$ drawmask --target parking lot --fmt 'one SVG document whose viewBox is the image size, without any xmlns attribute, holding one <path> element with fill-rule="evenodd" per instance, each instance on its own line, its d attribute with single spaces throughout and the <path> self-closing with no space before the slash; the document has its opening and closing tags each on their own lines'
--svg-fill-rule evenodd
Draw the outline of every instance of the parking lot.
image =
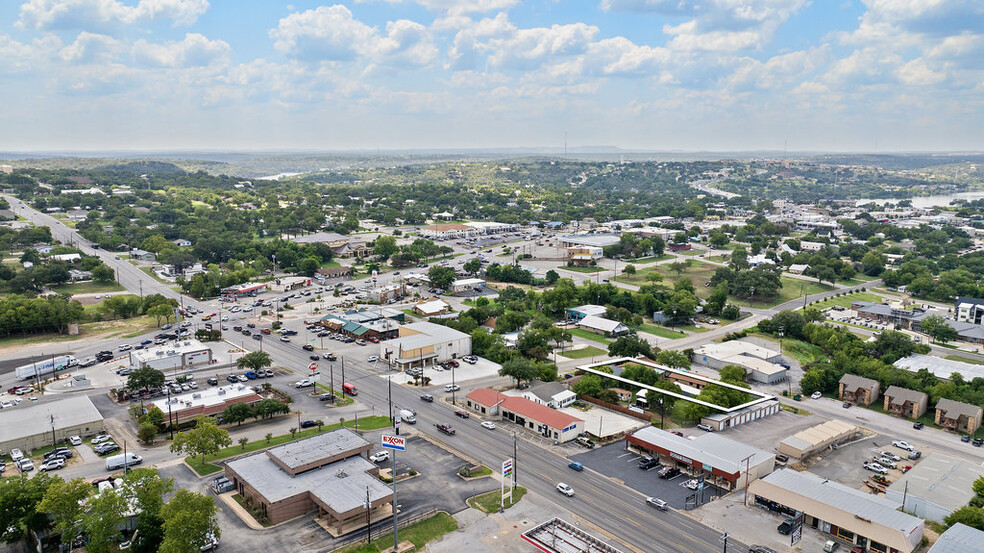
<svg viewBox="0 0 984 553">
<path fill-rule="evenodd" d="M 888 469 L 888 474 L 884 476 L 891 482 L 897 479 L 902 475 L 901 468 L 905 466 L 914 466 L 920 461 L 907 459 L 908 452 L 892 446 L 892 440 L 885 436 L 878 435 L 825 452 L 823 455 L 812 457 L 807 470 L 818 475 L 858 489 L 867 489 L 863 482 L 876 473 L 866 469 L 862 466 L 864 462 L 871 460 L 882 452 L 889 452 L 901 458 L 897 463 L 897 469 Z M 914 444 L 917 449 L 920 445 Z"/>
<path fill-rule="evenodd" d="M 584 467 L 621 481 L 628 487 L 648 496 L 653 496 L 664 500 L 674 509 L 682 510 L 694 508 L 695 502 L 706 503 L 714 496 L 721 496 L 724 492 L 715 486 L 707 485 L 701 498 L 696 498 L 697 494 L 683 485 L 692 478 L 684 473 L 669 479 L 660 479 L 657 475 L 659 467 L 645 470 L 639 468 L 639 462 L 643 457 L 625 449 L 625 442 L 618 442 L 613 444 L 571 456 L 570 459 L 582 463 Z"/>
</svg>

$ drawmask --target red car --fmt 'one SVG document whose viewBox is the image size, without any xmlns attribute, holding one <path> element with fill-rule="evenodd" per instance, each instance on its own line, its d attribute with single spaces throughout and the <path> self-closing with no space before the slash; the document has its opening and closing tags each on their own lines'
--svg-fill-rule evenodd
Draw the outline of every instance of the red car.
<svg viewBox="0 0 984 553">
<path fill-rule="evenodd" d="M 376 337 L 370 337 L 369 336 L 368 341 L 374 343 L 379 343 L 379 339 Z"/>
<path fill-rule="evenodd" d="M 455 368 L 459 367 L 459 362 L 455 360 L 451 359 L 453 360 L 448 360 L 446 363 L 447 365 Z"/>
<path fill-rule="evenodd" d="M 464 410 L 455 410 L 455 415 L 460 417 L 463 418 L 469 418 L 470 416 L 469 412 L 468 412 Z"/>
<path fill-rule="evenodd" d="M 269 335 L 272 332 L 271 329 L 261 329 L 261 333 Z"/>
</svg>

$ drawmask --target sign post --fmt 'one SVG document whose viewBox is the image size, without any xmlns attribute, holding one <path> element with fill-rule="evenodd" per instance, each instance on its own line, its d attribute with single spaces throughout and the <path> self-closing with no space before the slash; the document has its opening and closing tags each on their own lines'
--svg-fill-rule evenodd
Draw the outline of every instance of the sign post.
<svg viewBox="0 0 984 553">
<path fill-rule="evenodd" d="M 393 519 L 394 541 L 394 551 L 398 550 L 398 513 L 397 488 L 396 451 L 406 451 L 406 438 L 401 436 L 381 435 L 381 447 L 392 450 L 392 469 L 393 491 Z"/>
<path fill-rule="evenodd" d="M 504 510 L 504 500 L 507 495 L 510 500 L 510 504 L 512 501 L 512 492 L 513 486 L 511 485 L 507 486 L 506 483 L 513 474 L 513 459 L 508 459 L 503 461 L 501 471 L 500 494 L 500 512 Z"/>
</svg>

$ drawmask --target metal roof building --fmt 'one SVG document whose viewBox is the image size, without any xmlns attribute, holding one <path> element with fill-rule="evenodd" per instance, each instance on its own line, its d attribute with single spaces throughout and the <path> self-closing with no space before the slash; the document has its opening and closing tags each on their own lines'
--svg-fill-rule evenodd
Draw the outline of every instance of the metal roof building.
<svg viewBox="0 0 984 553">
<path fill-rule="evenodd" d="M 984 466 L 941 454 L 933 454 L 927 456 L 913 468 L 891 484 L 886 491 L 887 498 L 904 503 L 903 511 L 928 520 L 941 521 L 952 512 L 968 504 L 975 494 L 972 488 L 973 482 L 978 478 L 984 476 Z"/>
<path fill-rule="evenodd" d="M 895 361 L 894 366 L 914 372 L 924 368 L 937 377 L 948 380 L 954 372 L 961 374 L 967 382 L 977 377 L 984 377 L 984 365 L 980 365 L 951 360 L 929 355 L 915 354 Z"/>
<path fill-rule="evenodd" d="M 29 453 L 33 449 L 52 444 L 53 439 L 56 443 L 65 442 L 71 435 L 88 436 L 98 434 L 104 429 L 102 416 L 87 395 L 74 395 L 56 401 L 44 402 L 17 406 L 0 411 L 0 450 L 8 452 L 15 447 Z"/>
<path fill-rule="evenodd" d="M 984 553 L 984 532 L 960 523 L 956 523 L 944 532 L 930 549 L 927 553 Z"/>
<path fill-rule="evenodd" d="M 923 520 L 900 511 L 901 501 L 895 501 L 852 488 L 807 472 L 799 472 L 789 469 L 781 469 L 750 484 L 749 491 L 759 497 L 804 513 L 806 525 L 854 544 L 865 545 L 871 550 L 886 552 L 892 548 L 902 553 L 912 553 L 921 542 L 925 524 Z"/>
<path fill-rule="evenodd" d="M 801 459 L 854 436 L 859 430 L 858 426 L 839 420 L 831 420 L 821 424 L 804 430 L 782 440 L 779 446 L 780 453 Z"/>
</svg>

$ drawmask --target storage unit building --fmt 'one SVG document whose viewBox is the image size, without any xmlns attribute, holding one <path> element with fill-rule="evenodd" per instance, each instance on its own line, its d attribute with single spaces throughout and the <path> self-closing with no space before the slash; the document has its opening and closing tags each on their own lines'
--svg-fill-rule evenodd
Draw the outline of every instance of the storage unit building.
<svg viewBox="0 0 984 553">
<path fill-rule="evenodd" d="M 7 452 L 16 447 L 27 453 L 34 449 L 54 444 L 63 444 L 70 435 L 89 436 L 102 433 L 104 429 L 103 418 L 87 395 L 73 395 L 56 401 L 22 405 L 3 410 L 0 428 L 0 451 Z"/>
</svg>

